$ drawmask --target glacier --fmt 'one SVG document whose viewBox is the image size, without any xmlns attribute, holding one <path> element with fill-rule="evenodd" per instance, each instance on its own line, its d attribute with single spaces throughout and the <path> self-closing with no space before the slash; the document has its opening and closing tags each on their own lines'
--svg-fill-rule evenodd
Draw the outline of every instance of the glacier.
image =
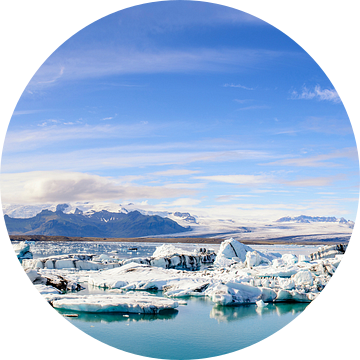
<svg viewBox="0 0 360 360">
<path fill-rule="evenodd" d="M 178 308 L 180 299 L 192 296 L 209 298 L 215 305 L 228 306 L 254 304 L 261 309 L 269 303 L 286 302 L 310 303 L 319 295 L 335 272 L 347 246 L 323 246 L 309 254 L 277 253 L 264 250 L 260 251 L 231 238 L 222 242 L 217 252 L 204 247 L 191 249 L 169 244 L 159 245 L 151 256 L 122 259 L 114 250 L 107 254 L 64 254 L 32 259 L 23 259 L 22 265 L 30 280 L 49 303 L 55 308 L 87 312 L 157 313 L 163 310 Z M 104 294 L 82 294 L 84 287 L 95 289 L 105 289 Z M 162 298 L 143 293 L 149 291 L 162 291 Z"/>
</svg>

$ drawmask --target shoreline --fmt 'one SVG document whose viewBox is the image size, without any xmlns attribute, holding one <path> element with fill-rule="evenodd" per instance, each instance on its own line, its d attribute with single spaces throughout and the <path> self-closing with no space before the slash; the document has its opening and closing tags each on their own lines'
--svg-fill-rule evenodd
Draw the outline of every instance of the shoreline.
<svg viewBox="0 0 360 360">
<path fill-rule="evenodd" d="M 77 237 L 57 236 L 35 235 L 9 235 L 11 241 L 37 241 L 60 242 L 118 242 L 127 243 L 140 242 L 147 243 L 169 243 L 198 244 L 220 244 L 224 241 L 224 237 L 174 237 L 176 238 L 169 237 L 165 238 L 153 237 L 125 238 L 113 238 L 91 237 Z M 340 238 L 334 235 L 334 239 L 320 240 L 311 240 L 313 239 L 305 240 L 297 240 L 296 238 L 301 237 L 299 235 L 291 236 L 267 239 L 237 239 L 242 243 L 248 245 L 331 245 L 349 243 L 350 235 L 348 240 L 344 237 Z"/>
</svg>

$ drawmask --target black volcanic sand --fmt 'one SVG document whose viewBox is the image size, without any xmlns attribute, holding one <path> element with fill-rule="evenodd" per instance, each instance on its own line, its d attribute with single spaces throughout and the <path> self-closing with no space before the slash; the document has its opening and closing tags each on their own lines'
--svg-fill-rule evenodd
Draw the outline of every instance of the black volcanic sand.
<svg viewBox="0 0 360 360">
<path fill-rule="evenodd" d="M 224 238 L 216 237 L 182 237 L 170 238 L 150 237 L 128 238 L 113 238 L 91 237 L 78 237 L 56 236 L 34 235 L 9 235 L 11 241 L 43 241 L 66 242 L 135 242 L 158 243 L 180 243 L 203 244 L 219 244 L 225 240 Z M 346 243 L 350 240 L 350 236 L 335 236 L 334 237 L 322 240 L 312 238 L 312 236 L 291 236 L 267 239 L 236 239 L 244 244 L 253 245 L 328 245 Z"/>
</svg>

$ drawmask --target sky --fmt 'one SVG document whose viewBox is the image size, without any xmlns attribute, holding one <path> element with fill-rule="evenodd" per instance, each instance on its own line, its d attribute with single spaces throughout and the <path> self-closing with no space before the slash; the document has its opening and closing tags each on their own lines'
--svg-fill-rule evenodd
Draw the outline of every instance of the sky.
<svg viewBox="0 0 360 360">
<path fill-rule="evenodd" d="M 354 135 L 347 114 L 338 94 L 323 71 L 305 51 L 280 31 L 264 22 L 238 10 L 207 3 L 178 1 L 145 4 L 114 13 L 84 28 L 59 47 L 41 66 L 24 91 L 12 116 L 6 137 L 2 160 L 2 201 L 6 204 L 35 204 L 86 201 L 142 204 L 153 208 L 208 213 L 218 217 L 240 216 L 255 219 L 276 219 L 282 216 L 310 215 L 343 217 L 355 221 L 358 198 L 358 157 Z"/>
</svg>

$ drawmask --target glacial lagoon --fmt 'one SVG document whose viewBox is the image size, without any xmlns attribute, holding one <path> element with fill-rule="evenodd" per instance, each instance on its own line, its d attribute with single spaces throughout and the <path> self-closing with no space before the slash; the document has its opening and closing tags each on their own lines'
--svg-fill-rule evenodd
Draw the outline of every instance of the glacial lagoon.
<svg viewBox="0 0 360 360">
<path fill-rule="evenodd" d="M 308 306 L 310 301 L 300 302 L 268 302 L 264 307 L 254 303 L 228 304 L 214 303 L 214 299 L 207 296 L 186 296 L 181 298 L 176 308 L 152 314 L 114 312 L 110 313 L 90 312 L 87 303 L 82 304 L 85 311 L 76 311 L 69 309 L 56 309 L 58 313 L 83 332 L 108 345 L 134 354 L 161 359 L 194 359 L 211 357 L 230 353 L 252 345 L 275 333 L 297 317 Z M 109 260 L 111 265 L 112 259 L 123 260 L 148 257 L 154 254 L 161 244 L 147 243 L 122 243 L 68 242 L 64 243 L 42 242 L 30 243 L 33 260 L 25 260 L 25 267 L 31 263 L 36 268 L 37 260 L 69 254 L 93 254 L 105 264 Z M 124 292 L 123 290 L 104 286 L 94 286 L 89 279 L 96 279 L 102 271 L 91 271 L 72 269 L 36 269 L 43 276 L 59 273 L 63 276 L 75 279 L 80 283 L 83 289 L 75 293 L 89 297 L 100 294 L 104 295 Z M 279 246 L 253 246 L 261 255 L 275 256 L 275 261 L 267 260 L 273 270 L 280 267 L 281 255 L 286 260 L 308 255 L 317 250 L 318 246 L 277 245 Z M 205 244 L 173 244 L 180 251 L 197 253 Z M 132 272 L 137 267 L 141 270 L 149 265 L 129 263 L 113 269 L 117 271 L 129 267 Z M 149 287 L 145 293 L 154 297 L 164 297 L 164 291 L 153 291 Z M 209 245 L 209 251 L 221 252 L 221 245 Z M 244 245 L 233 241 L 230 247 L 229 243 L 225 242 L 230 248 L 235 245 L 244 250 Z M 176 270 L 157 269 L 167 273 Z M 309 261 L 300 264 L 310 267 Z M 137 294 L 145 292 L 134 289 Z M 262 253 L 262 251 L 271 251 L 271 253 Z M 230 261 L 223 256 L 222 260 Z M 251 254 L 247 248 L 247 255 Z M 232 283 L 236 291 L 236 284 Z M 81 281 L 87 277 L 87 281 Z M 194 272 L 184 272 L 189 274 Z"/>
<path fill-rule="evenodd" d="M 215 306 L 208 298 L 191 297 L 186 299 L 187 305 L 180 305 L 178 309 L 154 315 L 142 314 L 124 314 L 118 313 L 108 314 L 84 313 L 65 310 L 57 310 L 61 314 L 75 314 L 79 317 L 66 317 L 72 324 L 87 334 L 104 343 L 127 352 L 148 357 L 164 359 L 195 359 L 211 357 L 225 354 L 236 351 L 256 343 L 271 335 L 296 318 L 308 305 L 307 303 L 294 303 L 270 304 L 264 308 L 260 309 L 254 304 L 235 306 Z"/>
</svg>

